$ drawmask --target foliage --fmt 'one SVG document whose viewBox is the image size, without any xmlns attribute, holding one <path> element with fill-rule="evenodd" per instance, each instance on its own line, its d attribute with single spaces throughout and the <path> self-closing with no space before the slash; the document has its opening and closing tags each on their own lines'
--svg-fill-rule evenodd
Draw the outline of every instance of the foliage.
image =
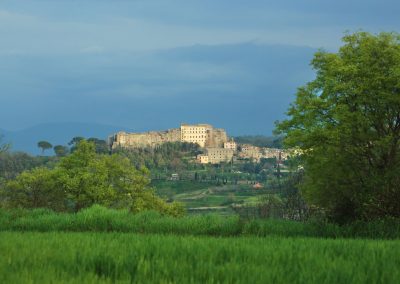
<svg viewBox="0 0 400 284">
<path fill-rule="evenodd" d="M 50 168 L 54 166 L 55 159 L 52 157 L 35 157 L 25 153 L 21 152 L 9 152 L 0 154 L 0 177 L 7 179 L 13 179 L 19 174 L 26 170 L 30 170 L 36 167 L 50 167 Z"/>
<path fill-rule="evenodd" d="M 54 149 L 53 147 L 55 153 L 57 157 L 65 157 L 69 152 L 69 148 L 66 146 L 60 145 L 56 145 L 55 147 L 54 145 Z"/>
<path fill-rule="evenodd" d="M 285 144 L 290 147 L 298 146 L 302 151 L 301 161 L 304 167 L 305 174 L 301 189 L 308 201 L 327 210 L 333 219 L 339 222 L 345 222 L 356 219 L 369 219 L 390 216 L 400 217 L 400 71 L 400 35 L 392 33 L 383 33 L 376 35 L 363 32 L 348 35 L 343 38 L 344 44 L 337 53 L 318 52 L 311 63 L 317 74 L 316 79 L 298 90 L 296 101 L 291 106 L 288 112 L 289 119 L 278 124 L 277 128 L 280 133 L 287 133 Z"/>
<path fill-rule="evenodd" d="M 43 154 L 45 150 L 51 149 L 53 147 L 52 144 L 47 141 L 39 141 L 38 143 L 38 147 L 42 149 L 42 154 Z"/>
<path fill-rule="evenodd" d="M 101 154 L 108 154 L 110 151 L 106 141 L 101 139 L 95 138 L 92 137 L 87 139 L 88 142 L 94 143 L 95 147 L 95 149 L 96 153 Z"/>
<path fill-rule="evenodd" d="M 196 144 L 184 142 L 168 142 L 156 147 L 152 147 L 132 149 L 117 149 L 115 152 L 127 157 L 134 163 L 137 168 L 145 167 L 154 170 L 166 170 L 179 171 L 190 168 L 188 160 L 196 156 L 199 152 L 199 146 Z"/>
<path fill-rule="evenodd" d="M 58 210 L 63 209 L 66 195 L 64 190 L 59 185 L 57 182 L 57 173 L 56 171 L 43 168 L 36 168 L 29 172 L 24 172 L 15 179 L 8 182 L 7 185 L 1 194 L 4 203 L 9 207 L 14 208 L 18 207 L 29 208 L 50 208 L 54 210 Z"/>
<path fill-rule="evenodd" d="M 4 203 L 9 207 L 37 208 L 42 207 L 51 208 L 58 211 L 68 210 L 71 206 L 75 212 L 95 204 L 99 204 L 110 207 L 121 208 L 127 208 L 131 211 L 137 212 L 149 209 L 157 210 L 166 214 L 177 215 L 182 214 L 182 207 L 177 204 L 167 204 L 155 195 L 149 185 L 148 170 L 144 168 L 137 170 L 131 165 L 129 159 L 116 155 L 100 155 L 95 153 L 95 144 L 82 140 L 77 146 L 76 150 L 67 157 L 63 157 L 55 168 L 50 170 L 42 168 L 35 169 L 21 174 L 15 180 L 8 182 L 2 194 Z"/>
<path fill-rule="evenodd" d="M 278 148 L 282 148 L 282 137 L 271 137 L 259 135 L 251 136 L 252 135 L 248 135 L 246 136 L 238 136 L 234 138 L 235 141 L 240 144 L 248 144 L 253 145 L 259 147 Z"/>
<path fill-rule="evenodd" d="M 104 140 L 92 137 L 90 138 L 88 138 L 87 141 L 93 143 L 95 146 L 96 153 L 101 154 L 108 154 L 109 152 L 109 148 L 106 141 Z M 79 142 L 86 139 L 83 137 L 77 136 L 72 138 L 68 145 L 71 146 L 70 151 L 70 152 L 74 152 L 76 149 Z"/>
<path fill-rule="evenodd" d="M 78 145 L 80 141 L 81 142 L 83 140 L 85 140 L 85 138 L 80 136 L 75 136 L 75 138 L 74 136 L 68 144 L 70 146 L 74 147 Z"/>
</svg>

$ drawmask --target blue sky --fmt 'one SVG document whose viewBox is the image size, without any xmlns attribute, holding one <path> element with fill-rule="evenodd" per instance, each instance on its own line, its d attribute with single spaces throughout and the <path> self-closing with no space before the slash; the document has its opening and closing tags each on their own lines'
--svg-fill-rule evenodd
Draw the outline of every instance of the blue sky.
<svg viewBox="0 0 400 284">
<path fill-rule="evenodd" d="M 366 30 L 370 32 L 399 31 L 400 2 L 391 0 L 371 1 L 350 0 L 346 1 L 298 0 L 267 1 L 255 0 L 240 1 L 230 0 L 140 0 L 122 1 L 60 0 L 56 1 L 34 0 L 1 0 L 0 5 L 0 128 L 14 130 L 42 123 L 74 121 L 114 125 L 136 130 L 161 129 L 175 127 L 182 122 L 207 122 L 226 129 L 232 134 L 271 134 L 275 120 L 282 119 L 289 104 L 293 99 L 297 88 L 314 78 L 309 63 L 318 48 L 334 51 L 339 47 L 341 38 L 346 31 Z"/>
</svg>

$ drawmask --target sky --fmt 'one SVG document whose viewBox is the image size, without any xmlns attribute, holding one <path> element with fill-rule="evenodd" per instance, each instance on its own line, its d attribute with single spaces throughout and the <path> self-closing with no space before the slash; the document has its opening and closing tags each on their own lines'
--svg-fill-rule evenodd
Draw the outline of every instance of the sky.
<svg viewBox="0 0 400 284">
<path fill-rule="evenodd" d="M 310 63 L 314 53 L 319 49 L 335 52 L 340 46 L 344 33 L 362 30 L 375 33 L 383 31 L 400 31 L 400 0 L 335 0 L 283 0 L 279 1 L 257 0 L 78 0 L 0 0 L 0 129 L 17 130 L 43 123 L 74 122 L 105 124 L 139 131 L 164 129 L 177 127 L 182 123 L 208 123 L 227 129 L 231 135 L 271 134 L 276 120 L 284 119 L 286 110 L 295 97 L 296 89 L 314 78 Z"/>
</svg>

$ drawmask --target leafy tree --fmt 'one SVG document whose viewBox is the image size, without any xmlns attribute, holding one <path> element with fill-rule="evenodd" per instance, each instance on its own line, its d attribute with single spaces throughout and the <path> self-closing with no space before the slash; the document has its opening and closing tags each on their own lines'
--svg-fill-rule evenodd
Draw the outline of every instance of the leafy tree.
<svg viewBox="0 0 400 284">
<path fill-rule="evenodd" d="M 80 136 L 76 136 L 75 138 L 74 136 L 68 144 L 70 146 L 76 146 L 80 141 L 85 140 L 85 138 Z"/>
<path fill-rule="evenodd" d="M 54 145 L 54 149 L 53 147 L 55 153 L 57 157 L 63 157 L 67 155 L 69 151 L 68 147 L 61 145 L 56 145 L 55 147 Z"/>
<path fill-rule="evenodd" d="M 65 209 L 65 192 L 57 185 L 57 172 L 44 168 L 36 168 L 29 172 L 24 172 L 21 174 L 14 180 L 8 182 L 6 187 L 1 193 L 3 201 L 8 207 L 39 208 L 49 208 L 54 210 L 61 211 Z"/>
<path fill-rule="evenodd" d="M 53 147 L 52 144 L 46 141 L 39 141 L 37 145 L 38 145 L 38 147 L 42 149 L 42 155 L 43 155 L 45 150 L 51 149 Z"/>
<path fill-rule="evenodd" d="M 68 156 L 61 158 L 59 163 L 52 171 L 40 168 L 21 174 L 14 180 L 7 183 L 6 188 L 3 192 L 3 198 L 8 206 L 14 207 L 19 206 L 28 208 L 47 207 L 56 210 L 66 210 L 70 204 L 72 210 L 77 211 L 95 204 L 116 208 L 128 208 L 134 212 L 145 210 L 157 210 L 165 214 L 176 215 L 182 214 L 183 210 L 179 204 L 168 204 L 154 194 L 153 190 L 149 187 L 150 182 L 148 169 L 143 168 L 138 170 L 130 163 L 129 159 L 116 155 L 100 155 L 96 153 L 94 144 L 83 140 L 78 143 L 75 151 Z"/>
<path fill-rule="evenodd" d="M 77 149 L 76 148 L 80 141 L 85 140 L 85 138 L 80 136 L 75 136 L 77 137 L 73 137 L 69 143 L 68 141 L 68 144 L 70 147 L 69 151 L 72 153 L 73 152 Z"/>
<path fill-rule="evenodd" d="M 96 153 L 103 154 L 108 154 L 110 151 L 109 147 L 106 141 L 101 139 L 95 138 L 90 138 L 86 141 L 94 143 L 95 147 Z"/>
<path fill-rule="evenodd" d="M 16 152 L 12 153 L 11 152 L 7 153 L 0 154 L 0 177 L 7 179 L 12 179 L 24 171 L 32 169 L 36 167 L 54 167 L 53 163 L 55 159 L 53 157 L 37 156 L 35 157 L 23 152 Z"/>
<path fill-rule="evenodd" d="M 75 202 L 76 206 L 76 210 L 95 204 L 99 204 L 119 208 L 129 208 L 132 212 L 137 212 L 150 209 L 159 211 L 170 214 L 182 214 L 181 207 L 177 204 L 169 205 L 155 195 L 153 191 L 150 187 L 149 171 L 145 168 L 138 170 L 133 167 L 128 159 L 117 155 L 99 155 L 95 153 L 95 144 L 82 140 L 78 145 L 76 151 L 67 157 L 63 158 L 58 168 L 62 173 L 65 190 Z"/>
<path fill-rule="evenodd" d="M 286 146 L 299 147 L 303 153 L 301 157 L 305 172 L 301 188 L 308 201 L 327 210 L 332 218 L 339 222 L 345 222 L 359 218 L 369 219 L 389 216 L 400 217 L 400 50 L 400 35 L 393 33 L 382 33 L 375 35 L 364 32 L 346 35 L 343 39 L 344 43 L 337 54 L 320 51 L 315 54 L 312 65 L 316 72 L 316 79 L 298 90 L 296 100 L 288 111 L 289 119 L 277 124 L 277 132 L 287 134 L 285 141 Z"/>
</svg>

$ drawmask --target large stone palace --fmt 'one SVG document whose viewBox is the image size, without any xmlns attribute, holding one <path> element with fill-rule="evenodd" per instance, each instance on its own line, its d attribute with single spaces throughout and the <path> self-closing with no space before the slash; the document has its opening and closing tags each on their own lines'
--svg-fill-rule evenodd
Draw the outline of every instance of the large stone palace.
<svg viewBox="0 0 400 284">
<path fill-rule="evenodd" d="M 109 137 L 109 143 L 112 149 L 119 148 L 132 148 L 155 147 L 166 142 L 187 142 L 196 143 L 203 148 L 223 148 L 224 144 L 228 140 L 226 132 L 224 129 L 218 129 L 208 124 L 198 124 L 192 125 L 186 124 L 182 124 L 180 128 L 176 128 L 163 131 L 153 131 L 142 133 L 133 133 L 119 132 Z"/>
<path fill-rule="evenodd" d="M 258 162 L 263 158 L 274 158 L 280 161 L 287 159 L 288 152 L 278 149 L 262 147 L 262 148 L 246 144 L 238 145 L 233 139 L 229 141 L 226 131 L 222 129 L 215 128 L 211 125 L 207 124 L 181 124 L 180 128 L 176 128 L 163 131 L 153 131 L 141 133 L 133 133 L 119 132 L 109 137 L 108 141 L 111 149 L 123 148 L 127 149 L 137 148 L 156 147 L 167 142 L 182 142 L 197 143 L 202 149 L 203 153 L 197 156 L 197 162 L 204 164 L 218 164 L 224 162 L 232 162 L 241 159 L 247 159 Z"/>
</svg>

